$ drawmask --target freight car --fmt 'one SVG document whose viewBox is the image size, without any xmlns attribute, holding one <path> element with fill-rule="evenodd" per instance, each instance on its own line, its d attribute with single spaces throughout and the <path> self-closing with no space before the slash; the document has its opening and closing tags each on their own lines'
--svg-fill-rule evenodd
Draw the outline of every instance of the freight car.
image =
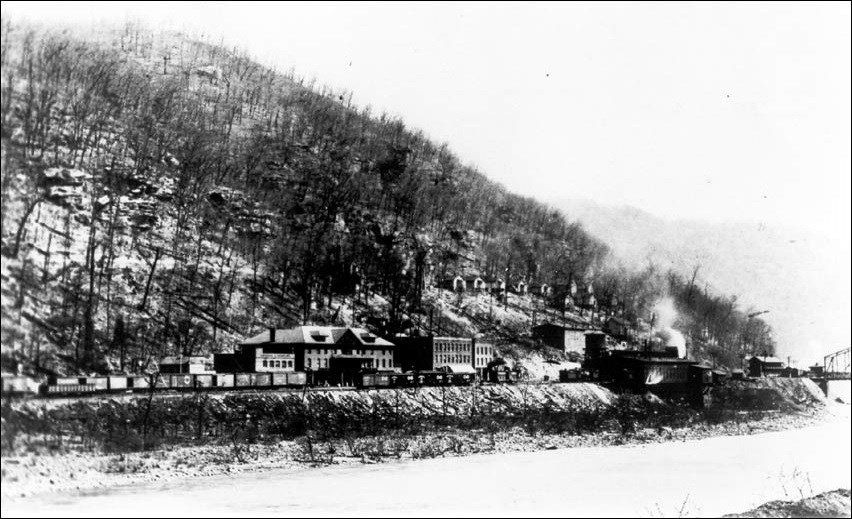
<svg viewBox="0 0 852 519">
<path fill-rule="evenodd" d="M 52 396 L 71 396 L 87 394 L 150 391 L 153 385 L 153 390 L 172 390 L 176 391 L 199 390 L 212 390 L 226 388 L 266 389 L 271 388 L 297 388 L 306 386 L 306 377 L 304 371 L 284 373 L 193 374 L 159 374 L 143 376 L 77 377 L 54 377 L 40 387 L 40 394 Z"/>
<path fill-rule="evenodd" d="M 5 373 L 2 377 L 2 394 L 5 396 L 25 396 L 34 394 L 38 388 L 38 384 L 34 379 L 24 376 L 6 375 Z"/>
<path fill-rule="evenodd" d="M 449 373 L 438 371 L 414 371 L 405 373 L 383 372 L 363 373 L 356 381 L 356 388 L 395 388 L 437 386 L 453 386 L 470 385 L 476 381 L 476 375 L 465 373 Z"/>
</svg>

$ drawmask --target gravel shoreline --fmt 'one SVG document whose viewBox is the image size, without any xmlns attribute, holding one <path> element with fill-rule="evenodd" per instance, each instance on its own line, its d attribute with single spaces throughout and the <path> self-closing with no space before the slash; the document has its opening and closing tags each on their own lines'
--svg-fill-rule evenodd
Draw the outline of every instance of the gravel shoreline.
<svg viewBox="0 0 852 519">
<path fill-rule="evenodd" d="M 320 466 L 373 464 L 392 459 L 417 459 L 485 453 L 500 453 L 615 445 L 636 445 L 674 441 L 687 441 L 719 436 L 736 436 L 801 428 L 825 422 L 835 416 L 835 411 L 824 408 L 816 411 L 791 414 L 771 414 L 755 420 L 693 425 L 683 428 L 640 429 L 628 435 L 610 432 L 577 435 L 531 434 L 519 427 L 494 433 L 474 430 L 466 431 L 454 429 L 414 437 L 386 436 L 343 440 L 313 445 L 309 451 L 303 441 L 282 441 L 268 444 L 260 443 L 238 449 L 227 445 L 177 446 L 151 451 L 116 455 L 73 452 L 55 455 L 26 455 L 2 458 L 2 498 L 17 500 L 58 492 L 88 491 L 138 483 L 168 481 L 177 479 L 236 474 L 274 469 L 307 470 Z"/>
</svg>

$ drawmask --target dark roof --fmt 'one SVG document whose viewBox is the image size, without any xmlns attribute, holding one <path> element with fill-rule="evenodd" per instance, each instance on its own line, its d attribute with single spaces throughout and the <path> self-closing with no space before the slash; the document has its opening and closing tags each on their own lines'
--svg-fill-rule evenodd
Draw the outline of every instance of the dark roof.
<svg viewBox="0 0 852 519">
<path fill-rule="evenodd" d="M 784 361 L 776 357 L 772 356 L 752 356 L 751 360 L 752 359 L 758 359 L 761 363 L 770 364 L 777 364 L 784 365 Z"/>
<path fill-rule="evenodd" d="M 630 326 L 629 322 L 626 320 L 620 317 L 616 316 L 612 316 L 607 320 L 609 321 L 613 321 L 617 324 L 624 326 Z"/>
</svg>

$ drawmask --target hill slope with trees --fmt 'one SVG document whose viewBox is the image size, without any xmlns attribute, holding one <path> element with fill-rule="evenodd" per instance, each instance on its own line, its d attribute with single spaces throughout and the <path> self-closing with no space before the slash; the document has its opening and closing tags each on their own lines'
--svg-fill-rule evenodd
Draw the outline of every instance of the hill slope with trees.
<svg viewBox="0 0 852 519">
<path fill-rule="evenodd" d="M 688 278 L 652 268 L 641 271 L 613 267 L 607 246 L 553 208 L 510 192 L 400 120 L 351 104 L 350 96 L 263 66 L 238 50 L 173 33 L 159 33 L 134 24 L 85 33 L 2 21 L 2 210 L 2 324 L 3 370 L 19 364 L 32 373 L 131 372 L 163 356 L 228 351 L 240 338 L 267 327 L 307 323 L 364 323 L 383 335 L 416 328 L 443 333 L 486 333 L 524 345 L 531 322 L 565 318 L 567 310 L 552 302 L 537 306 L 529 296 L 507 296 L 498 319 L 489 300 L 489 312 L 470 310 L 471 297 L 454 296 L 436 287 L 444 277 L 471 274 L 562 286 L 572 279 L 594 286 L 601 304 L 597 315 L 620 314 L 637 323 L 648 318 L 655 303 L 667 295 L 677 302 L 679 327 L 685 330 L 694 353 L 734 364 L 741 353 L 774 348 L 765 322 L 747 317 L 729 296 L 703 293 Z"/>
</svg>

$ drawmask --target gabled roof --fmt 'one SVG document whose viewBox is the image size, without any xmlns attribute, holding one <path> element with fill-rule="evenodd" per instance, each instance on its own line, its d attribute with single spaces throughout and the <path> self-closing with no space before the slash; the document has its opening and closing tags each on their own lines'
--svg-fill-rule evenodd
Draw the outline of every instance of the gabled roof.
<svg viewBox="0 0 852 519">
<path fill-rule="evenodd" d="M 779 364 L 783 365 L 784 361 L 776 357 L 772 356 L 752 356 L 752 359 L 758 359 L 760 362 L 768 364 Z"/>
<path fill-rule="evenodd" d="M 295 328 L 281 329 L 275 329 L 275 343 L 283 343 L 287 344 L 296 343 L 301 343 L 304 337 L 300 327 Z M 264 330 L 264 331 L 248 339 L 244 340 L 241 344 L 250 345 L 269 343 L 270 335 L 269 330 Z"/>
<path fill-rule="evenodd" d="M 319 345 L 336 343 L 343 335 L 346 331 L 346 328 L 339 327 L 319 326 L 300 326 L 303 338 L 302 342 L 309 344 L 315 344 Z M 278 340 L 276 336 L 276 343 Z"/>
<path fill-rule="evenodd" d="M 394 346 L 394 344 L 374 334 L 363 328 L 349 328 L 344 330 L 350 331 L 361 344 L 365 346 L 382 346 L 386 347 L 390 346 Z"/>
</svg>

